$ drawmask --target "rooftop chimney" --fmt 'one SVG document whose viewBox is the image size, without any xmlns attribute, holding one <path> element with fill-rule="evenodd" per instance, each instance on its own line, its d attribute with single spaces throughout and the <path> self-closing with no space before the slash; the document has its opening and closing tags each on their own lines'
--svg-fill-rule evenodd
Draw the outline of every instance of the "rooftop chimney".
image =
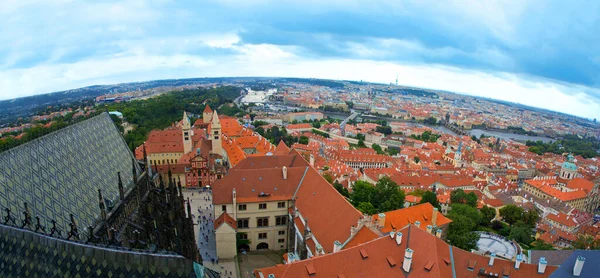
<svg viewBox="0 0 600 278">
<path fill-rule="evenodd" d="M 433 208 L 432 217 L 432 221 L 431 219 L 432 226 L 436 226 L 436 224 L 438 213 L 438 208 L 433 207 L 435 208 Z"/>
<path fill-rule="evenodd" d="M 386 217 L 384 213 L 379 213 L 378 216 L 378 221 L 377 226 L 378 228 L 382 228 L 386 225 L 385 224 Z"/>
<path fill-rule="evenodd" d="M 282 167 L 283 179 L 286 180 L 287 180 L 287 167 L 285 166 Z"/>
<path fill-rule="evenodd" d="M 402 242 L 402 234 L 401 232 L 397 232 L 396 235 L 396 241 L 397 245 L 400 245 Z"/>
<path fill-rule="evenodd" d="M 582 271 L 585 260 L 585 258 L 581 256 L 578 256 L 575 263 L 573 271 L 573 276 L 577 276 L 576 277 L 580 276 Z"/>
<path fill-rule="evenodd" d="M 540 257 L 538 265 L 538 273 L 543 274 L 545 271 L 547 265 L 547 261 L 546 261 L 545 257 Z"/>
<path fill-rule="evenodd" d="M 491 253 L 490 256 L 489 260 L 489 264 L 487 265 L 492 266 L 493 266 L 495 257 L 496 257 L 496 254 L 495 253 Z"/>
<path fill-rule="evenodd" d="M 342 244 L 337 240 L 333 242 L 335 243 L 334 244 L 333 253 L 339 252 L 342 248 Z"/>
<path fill-rule="evenodd" d="M 310 156 L 309 161 L 310 166 L 314 167 L 314 165 L 315 159 L 313 154 L 311 152 Z"/>
<path fill-rule="evenodd" d="M 441 238 L 442 233 L 442 229 L 437 228 L 439 229 L 436 230 L 435 236 L 439 238 Z"/>
<path fill-rule="evenodd" d="M 405 272 L 409 272 L 411 267 L 413 254 L 413 250 L 409 248 L 408 247 L 405 251 L 404 259 L 403 264 L 403 269 Z"/>
<path fill-rule="evenodd" d="M 413 224 L 416 225 L 419 229 L 420 227 L 421 222 L 419 221 L 417 221 Z"/>
<path fill-rule="evenodd" d="M 519 269 L 520 265 L 523 260 L 523 255 L 521 254 L 517 254 L 515 264 L 515 269 Z"/>
<path fill-rule="evenodd" d="M 431 225 L 427 225 L 426 231 L 429 233 L 431 233 L 433 228 Z"/>
</svg>

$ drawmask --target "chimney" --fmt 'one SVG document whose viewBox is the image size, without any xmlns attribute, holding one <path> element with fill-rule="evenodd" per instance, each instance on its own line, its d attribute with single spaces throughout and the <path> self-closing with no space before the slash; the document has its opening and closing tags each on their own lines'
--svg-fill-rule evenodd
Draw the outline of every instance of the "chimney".
<svg viewBox="0 0 600 278">
<path fill-rule="evenodd" d="M 378 222 L 377 226 L 378 228 L 382 228 L 386 225 L 385 224 L 386 217 L 384 213 L 379 213 L 378 216 Z"/>
<path fill-rule="evenodd" d="M 426 231 L 429 233 L 431 233 L 433 228 L 431 225 L 427 225 Z"/>
<path fill-rule="evenodd" d="M 417 221 L 413 224 L 417 227 L 420 228 L 420 226 L 421 222 L 419 221 Z"/>
<path fill-rule="evenodd" d="M 437 229 L 435 235 L 436 237 L 441 238 L 442 233 L 442 229 Z"/>
<path fill-rule="evenodd" d="M 538 265 L 538 272 L 539 274 L 543 274 L 545 271 L 547 264 L 545 257 L 540 257 Z"/>
<path fill-rule="evenodd" d="M 573 270 L 573 276 L 579 277 L 581 274 L 585 260 L 585 258 L 581 256 L 578 256 L 575 263 Z"/>
<path fill-rule="evenodd" d="M 310 156 L 309 161 L 310 166 L 314 167 L 314 165 L 315 159 L 313 154 L 311 152 Z"/>
<path fill-rule="evenodd" d="M 395 237 L 396 239 L 397 246 L 398 244 L 399 246 L 402 242 L 402 234 L 401 232 L 397 232 Z"/>
<path fill-rule="evenodd" d="M 394 239 L 394 237 L 396 234 L 395 229 L 393 230 L 389 233 L 390 238 L 393 239 Z"/>
<path fill-rule="evenodd" d="M 409 272 L 411 267 L 413 254 L 413 250 L 409 248 L 408 247 L 405 251 L 404 259 L 403 264 L 403 269 L 405 272 Z"/>
<path fill-rule="evenodd" d="M 491 266 L 493 266 L 495 257 L 496 257 L 496 254 L 495 253 L 491 253 L 490 256 L 488 265 Z"/>
<path fill-rule="evenodd" d="M 286 180 L 287 180 L 287 167 L 285 166 L 282 167 L 283 179 Z"/>
<path fill-rule="evenodd" d="M 523 260 L 523 255 L 521 254 L 517 254 L 515 264 L 515 269 L 519 269 L 520 265 Z"/>
<path fill-rule="evenodd" d="M 335 243 L 334 244 L 333 253 L 339 252 L 342 248 L 342 244 L 337 240 L 333 242 Z"/>
<path fill-rule="evenodd" d="M 434 206 L 433 210 L 431 224 L 432 222 L 432 226 L 436 226 L 436 224 L 438 213 L 438 208 L 435 208 Z"/>
</svg>

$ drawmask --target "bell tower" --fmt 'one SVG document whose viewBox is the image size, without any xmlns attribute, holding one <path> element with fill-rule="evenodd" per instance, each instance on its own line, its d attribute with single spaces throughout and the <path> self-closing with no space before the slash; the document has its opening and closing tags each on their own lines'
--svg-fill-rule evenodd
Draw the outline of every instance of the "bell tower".
<svg viewBox="0 0 600 278">
<path fill-rule="evenodd" d="M 189 153 L 192 149 L 192 134 L 190 121 L 188 117 L 186 112 L 184 111 L 183 115 L 182 124 L 182 134 L 183 138 L 184 154 L 185 154 Z"/>
<path fill-rule="evenodd" d="M 223 151 L 222 152 L 221 129 L 221 125 L 216 111 L 214 111 L 212 116 L 211 123 L 211 131 L 212 153 L 214 153 L 220 155 L 222 155 Z"/>
</svg>

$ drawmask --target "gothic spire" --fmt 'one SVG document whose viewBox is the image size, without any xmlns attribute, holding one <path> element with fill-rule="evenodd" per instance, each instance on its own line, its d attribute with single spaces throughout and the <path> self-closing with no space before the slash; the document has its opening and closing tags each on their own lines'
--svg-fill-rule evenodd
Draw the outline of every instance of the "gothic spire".
<svg viewBox="0 0 600 278">
<path fill-rule="evenodd" d="M 101 211 L 101 218 L 102 220 L 106 220 L 106 210 L 104 200 L 101 191 L 101 189 L 98 189 L 99 207 Z"/>
<path fill-rule="evenodd" d="M 118 187 L 120 200 L 123 200 L 124 198 L 124 190 L 122 180 L 120 173 L 119 171 L 118 174 Z"/>
<path fill-rule="evenodd" d="M 189 218 L 193 217 L 192 216 L 191 209 L 190 200 L 188 196 L 187 200 L 187 204 L 186 202 L 187 208 L 188 219 Z"/>
<path fill-rule="evenodd" d="M 136 163 L 136 159 L 134 158 L 132 158 L 132 171 L 133 183 L 134 185 L 137 184 L 137 174 Z"/>
</svg>

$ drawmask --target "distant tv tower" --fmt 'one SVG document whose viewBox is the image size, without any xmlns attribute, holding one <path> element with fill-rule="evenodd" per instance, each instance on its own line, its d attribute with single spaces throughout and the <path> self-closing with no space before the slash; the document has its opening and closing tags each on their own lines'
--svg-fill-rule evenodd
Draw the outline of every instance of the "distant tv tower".
<svg viewBox="0 0 600 278">
<path fill-rule="evenodd" d="M 398 75 L 396 78 L 395 85 L 398 86 Z"/>
</svg>

